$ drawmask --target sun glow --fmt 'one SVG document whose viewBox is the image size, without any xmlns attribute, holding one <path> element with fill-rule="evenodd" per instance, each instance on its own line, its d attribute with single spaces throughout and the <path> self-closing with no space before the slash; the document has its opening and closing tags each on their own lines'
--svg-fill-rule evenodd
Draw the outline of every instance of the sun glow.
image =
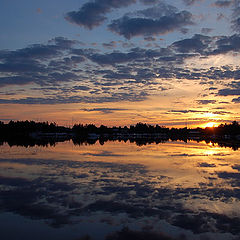
<svg viewBox="0 0 240 240">
<path fill-rule="evenodd" d="M 219 126 L 218 125 L 218 123 L 214 122 L 209 122 L 205 124 L 204 123 L 203 128 L 210 127 L 211 128 Z"/>
<path fill-rule="evenodd" d="M 211 112 L 207 112 L 202 115 L 207 118 L 211 118 L 217 115 Z"/>
</svg>

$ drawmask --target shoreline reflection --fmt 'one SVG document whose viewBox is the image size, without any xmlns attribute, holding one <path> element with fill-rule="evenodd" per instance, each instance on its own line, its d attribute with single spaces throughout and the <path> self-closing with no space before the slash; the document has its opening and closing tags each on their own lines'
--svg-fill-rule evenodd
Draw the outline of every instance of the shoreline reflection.
<svg viewBox="0 0 240 240">
<path fill-rule="evenodd" d="M 235 140 L 231 140 L 226 141 L 222 140 L 194 139 L 172 139 L 168 138 L 164 139 L 158 138 L 159 139 L 151 138 L 128 138 L 124 139 L 120 138 L 74 138 L 64 139 L 44 138 L 34 139 L 28 137 L 24 138 L 13 138 L 6 140 L 0 141 L 0 146 L 4 145 L 6 142 L 11 148 L 12 146 L 27 147 L 25 148 L 37 146 L 46 147 L 52 147 L 59 143 L 72 141 L 73 144 L 78 146 L 85 145 L 93 145 L 97 143 L 103 145 L 108 142 L 112 142 L 127 143 L 127 142 L 136 144 L 137 146 L 141 146 L 153 144 L 162 144 L 170 142 L 180 142 L 187 143 L 191 142 L 200 143 L 204 143 L 212 147 L 230 148 L 236 151 L 240 148 L 240 142 Z"/>
</svg>

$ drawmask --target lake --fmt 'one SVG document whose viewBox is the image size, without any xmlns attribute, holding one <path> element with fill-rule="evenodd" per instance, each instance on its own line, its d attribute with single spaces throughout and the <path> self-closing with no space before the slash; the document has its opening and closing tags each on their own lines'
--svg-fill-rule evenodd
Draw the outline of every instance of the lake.
<svg viewBox="0 0 240 240">
<path fill-rule="evenodd" d="M 78 145 L 68 141 L 49 146 L 34 146 L 30 147 L 16 146 L 10 146 L 4 142 L 0 147 L 0 240 L 31 239 L 71 240 L 90 239 L 94 240 L 133 239 L 222 239 L 240 239 L 240 157 L 239 150 L 235 151 L 231 148 L 211 143 L 190 141 L 186 143 L 182 141 L 138 145 L 127 141 L 108 141 L 104 143 L 98 141 L 94 144 L 83 143 Z"/>
</svg>

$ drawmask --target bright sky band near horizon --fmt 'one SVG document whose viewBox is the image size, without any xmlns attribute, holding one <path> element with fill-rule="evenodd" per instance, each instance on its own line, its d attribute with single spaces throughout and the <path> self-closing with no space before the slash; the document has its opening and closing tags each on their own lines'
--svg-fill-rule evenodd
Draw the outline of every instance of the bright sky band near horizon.
<svg viewBox="0 0 240 240">
<path fill-rule="evenodd" d="M 0 36 L 0 121 L 21 120 L 48 121 L 67 126 L 77 123 L 92 123 L 97 125 L 120 126 L 135 124 L 141 122 L 172 127 L 201 127 L 240 120 L 239 108 L 240 104 L 240 0 L 164 0 L 41 0 L 0 0 L 0 25 L 2 30 Z"/>
</svg>

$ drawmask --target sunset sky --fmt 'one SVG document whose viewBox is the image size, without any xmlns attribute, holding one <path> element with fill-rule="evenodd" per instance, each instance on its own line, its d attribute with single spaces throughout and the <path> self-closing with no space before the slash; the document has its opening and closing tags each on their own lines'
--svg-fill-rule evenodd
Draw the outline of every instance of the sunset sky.
<svg viewBox="0 0 240 240">
<path fill-rule="evenodd" d="M 19 120 L 54 121 L 60 125 L 70 126 L 75 123 L 93 123 L 97 125 L 130 125 L 139 122 L 162 125 L 170 127 L 192 127 L 231 122 L 240 119 L 240 0 L 218 1 L 212 0 L 81 0 L 1 0 L 0 7 L 0 121 Z"/>
</svg>

